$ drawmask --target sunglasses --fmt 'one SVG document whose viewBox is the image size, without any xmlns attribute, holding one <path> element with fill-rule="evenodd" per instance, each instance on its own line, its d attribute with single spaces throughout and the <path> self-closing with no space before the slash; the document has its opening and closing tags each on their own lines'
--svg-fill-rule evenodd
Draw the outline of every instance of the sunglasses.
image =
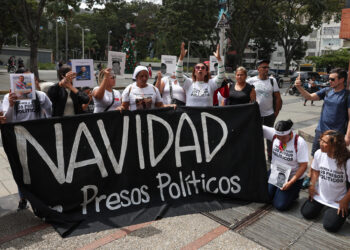
<svg viewBox="0 0 350 250">
<path fill-rule="evenodd" d="M 207 68 L 204 66 L 195 66 L 196 71 L 197 70 L 201 70 L 199 69 L 204 70 Z"/>
<path fill-rule="evenodd" d="M 335 81 L 337 79 L 333 78 L 329 78 L 329 81 Z"/>
<path fill-rule="evenodd" d="M 271 67 L 267 66 L 262 66 L 259 68 L 268 69 Z"/>
</svg>

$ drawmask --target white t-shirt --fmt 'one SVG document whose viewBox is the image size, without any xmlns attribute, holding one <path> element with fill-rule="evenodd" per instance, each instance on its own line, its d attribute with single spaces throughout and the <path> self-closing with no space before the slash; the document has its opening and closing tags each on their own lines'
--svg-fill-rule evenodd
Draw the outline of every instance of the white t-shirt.
<svg viewBox="0 0 350 250">
<path fill-rule="evenodd" d="M 218 75 L 211 79 L 207 83 L 198 81 L 194 82 L 189 78 L 183 74 L 183 61 L 179 60 L 177 64 L 176 70 L 175 74 L 180 86 L 182 86 L 185 91 L 186 95 L 186 106 L 202 106 L 206 107 L 209 106 L 213 106 L 213 95 L 215 90 L 219 88 L 224 80 L 225 74 L 225 69 L 222 61 L 218 61 Z"/>
<path fill-rule="evenodd" d="M 123 92 L 122 97 L 123 102 L 129 102 L 129 108 L 131 111 L 135 110 L 150 109 L 155 107 L 155 103 L 162 102 L 162 98 L 161 98 L 159 90 L 151 84 L 147 84 L 147 86 L 143 88 L 139 88 L 136 83 L 136 82 L 133 83 L 127 86 Z"/>
<path fill-rule="evenodd" d="M 75 115 L 74 106 L 73 101 L 70 95 L 71 91 L 72 90 L 66 89 L 65 90 L 67 93 L 67 98 L 64 110 L 63 116 L 70 116 Z"/>
<path fill-rule="evenodd" d="M 295 174 L 299 168 L 299 163 L 304 163 L 309 161 L 308 152 L 308 148 L 307 144 L 303 138 L 299 135 L 297 142 L 297 153 L 295 150 L 295 145 L 294 147 L 296 133 L 293 131 L 293 138 L 287 143 L 286 148 L 282 151 L 279 150 L 280 141 L 277 137 L 273 142 L 272 151 L 272 164 L 277 161 L 290 166 L 291 168 L 291 172 L 289 178 L 290 180 Z M 275 133 L 275 129 L 264 125 L 263 126 L 264 139 L 272 140 Z M 304 178 L 305 173 L 299 178 L 300 179 Z"/>
<path fill-rule="evenodd" d="M 40 111 L 35 113 L 35 108 L 33 104 L 32 100 L 19 100 L 17 113 L 15 112 L 14 107 L 10 107 L 8 98 L 9 94 L 5 94 L 3 101 L 3 111 L 6 117 L 7 122 L 17 122 L 37 119 L 42 118 L 51 117 L 52 113 L 52 104 L 50 100 L 44 92 L 40 91 L 36 91 L 36 96 L 38 97 L 40 104 Z"/>
<path fill-rule="evenodd" d="M 121 96 L 119 91 L 113 89 L 114 97 L 114 101 L 112 105 L 111 106 L 113 96 L 112 93 L 107 90 L 105 90 L 103 98 L 99 100 L 94 97 L 93 96 L 94 106 L 94 113 L 97 113 L 104 112 L 107 107 L 110 106 L 108 110 L 106 111 L 112 111 L 114 110 L 121 105 Z M 97 91 L 99 87 L 95 87 L 93 90 L 93 92 Z"/>
<path fill-rule="evenodd" d="M 269 78 L 265 80 L 261 80 L 257 76 L 247 79 L 247 82 L 252 85 L 254 85 L 256 93 L 256 98 L 259 105 L 260 112 L 262 117 L 268 116 L 274 113 L 273 106 L 273 92 L 279 92 L 279 88 L 277 83 L 275 79 L 273 78 Z M 270 79 L 273 79 L 273 84 L 274 86 L 273 89 L 271 84 Z"/>
<path fill-rule="evenodd" d="M 169 77 L 163 77 L 162 80 L 165 84 L 162 96 L 164 105 L 165 104 L 171 104 L 170 85 L 170 81 L 172 85 L 172 94 L 174 99 L 177 99 L 181 101 L 186 102 L 186 98 L 184 89 L 178 84 L 177 80 Z"/>
<path fill-rule="evenodd" d="M 335 201 L 340 201 L 344 197 L 347 192 L 345 170 L 343 166 L 340 170 L 337 166 L 335 159 L 328 157 L 327 153 L 322 152 L 320 149 L 315 152 L 314 157 L 312 164 L 312 169 L 320 172 L 318 180 L 318 185 L 316 185 L 316 192 L 320 195 L 315 195 L 313 198 L 318 202 L 330 207 L 338 209 L 340 205 Z M 350 182 L 349 175 L 350 177 L 350 159 L 346 161 L 347 177 L 347 181 Z"/>
</svg>

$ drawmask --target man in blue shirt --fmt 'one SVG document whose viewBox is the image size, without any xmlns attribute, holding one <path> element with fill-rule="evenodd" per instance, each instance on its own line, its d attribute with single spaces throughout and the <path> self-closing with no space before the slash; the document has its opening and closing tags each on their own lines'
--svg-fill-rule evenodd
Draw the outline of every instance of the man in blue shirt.
<svg viewBox="0 0 350 250">
<path fill-rule="evenodd" d="M 296 79 L 295 84 L 296 87 L 304 98 L 307 100 L 317 101 L 318 100 L 324 100 L 320 118 L 318 125 L 315 131 L 315 135 L 311 155 L 314 156 L 314 153 L 320 148 L 319 139 L 321 134 L 327 130 L 335 130 L 345 135 L 345 140 L 347 147 L 350 143 L 350 124 L 349 120 L 350 114 L 350 103 L 349 92 L 345 88 L 345 84 L 347 81 L 347 72 L 343 69 L 337 68 L 330 71 L 329 81 L 330 87 L 320 90 L 315 93 L 311 93 L 307 92 L 302 86 L 300 76 Z"/>
</svg>

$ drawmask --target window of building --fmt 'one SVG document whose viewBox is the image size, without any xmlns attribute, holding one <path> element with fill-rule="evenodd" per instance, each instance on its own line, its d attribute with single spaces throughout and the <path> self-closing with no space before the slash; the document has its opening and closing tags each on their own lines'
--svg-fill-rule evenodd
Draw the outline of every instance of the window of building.
<svg viewBox="0 0 350 250">
<path fill-rule="evenodd" d="M 317 36 L 317 30 L 315 30 L 310 34 L 310 38 L 316 38 Z"/>
<path fill-rule="evenodd" d="M 310 52 L 309 51 L 308 56 L 315 56 L 315 52 Z"/>
<path fill-rule="evenodd" d="M 307 41 L 308 48 L 311 49 L 315 49 L 316 47 L 316 41 Z"/>
<path fill-rule="evenodd" d="M 283 52 L 277 52 L 277 57 L 283 57 Z"/>
<path fill-rule="evenodd" d="M 340 30 L 340 27 L 324 27 L 323 30 L 323 35 L 338 35 Z"/>
</svg>

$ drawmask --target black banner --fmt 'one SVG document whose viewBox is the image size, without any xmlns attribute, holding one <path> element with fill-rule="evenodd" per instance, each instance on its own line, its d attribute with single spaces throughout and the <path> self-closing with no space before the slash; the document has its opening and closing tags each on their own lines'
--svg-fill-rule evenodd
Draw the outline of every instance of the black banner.
<svg viewBox="0 0 350 250">
<path fill-rule="evenodd" d="M 4 124 L 1 129 L 4 147 L 10 163 L 15 180 L 24 195 L 30 202 L 36 215 L 51 223 L 62 236 L 80 234 L 113 227 L 120 227 L 171 216 L 228 208 L 238 201 L 268 202 L 267 178 L 260 113 L 257 104 L 247 104 L 228 107 L 161 109 L 146 111 L 125 112 L 121 115 L 119 111 L 97 114 L 29 121 L 20 123 Z"/>
</svg>

